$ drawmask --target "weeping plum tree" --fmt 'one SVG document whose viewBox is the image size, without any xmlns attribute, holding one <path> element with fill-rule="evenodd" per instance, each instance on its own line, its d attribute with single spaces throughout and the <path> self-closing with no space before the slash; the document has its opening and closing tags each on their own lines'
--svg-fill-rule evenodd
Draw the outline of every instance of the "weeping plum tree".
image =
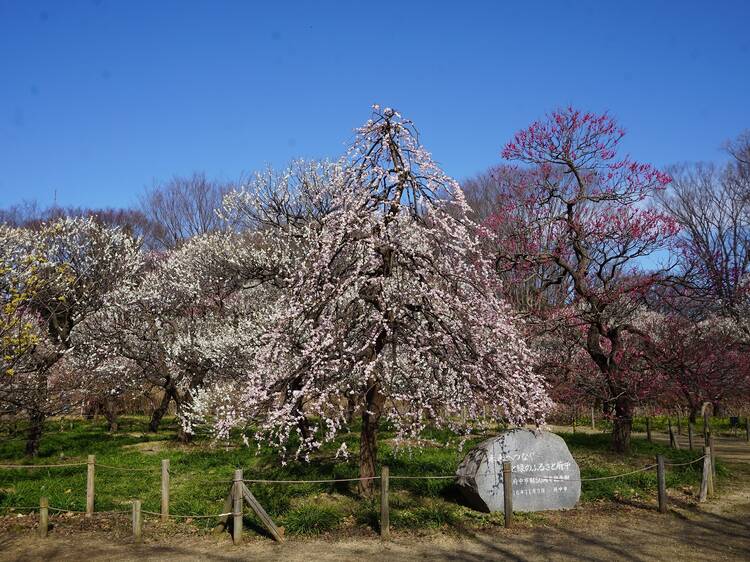
<svg viewBox="0 0 750 562">
<path fill-rule="evenodd" d="M 631 390 L 625 348 L 633 345 L 632 340 L 645 334 L 631 321 L 643 296 L 653 284 L 662 281 L 672 265 L 662 264 L 643 271 L 644 259 L 668 247 L 677 230 L 676 223 L 666 214 L 645 207 L 644 200 L 670 183 L 670 177 L 648 165 L 617 156 L 618 145 L 625 133 L 610 116 L 584 113 L 568 108 L 553 113 L 518 133 L 504 148 L 501 156 L 526 166 L 503 169 L 505 191 L 496 212 L 486 223 L 497 235 L 497 265 L 502 274 L 528 274 L 538 295 L 545 296 L 555 287 L 556 300 L 545 314 L 548 319 L 583 328 L 582 345 L 601 374 L 604 405 L 613 415 L 613 448 L 620 452 L 629 448 L 632 413 L 637 398 Z M 560 298 L 559 289 L 566 293 Z"/>
<path fill-rule="evenodd" d="M 302 193 L 289 188 L 290 177 L 285 175 L 274 190 L 264 181 L 228 197 L 226 213 L 238 213 L 256 223 L 258 217 L 279 216 L 265 208 L 268 201 L 285 203 L 277 208 L 325 208 L 325 212 L 308 213 L 309 220 L 270 220 L 256 238 L 257 261 L 269 264 L 263 281 L 283 289 L 278 292 L 254 358 L 243 379 L 230 386 L 206 385 L 194 398 L 192 424 L 213 414 L 220 434 L 232 427 L 252 422 L 257 437 L 273 442 L 286 452 L 292 434 L 299 437 L 294 455 L 305 456 L 331 439 L 346 426 L 352 400 L 361 414 L 359 463 L 362 493 L 371 495 L 376 471 L 378 426 L 387 419 L 401 438 L 419 434 L 429 419 L 433 423 L 453 424 L 464 407 L 470 418 L 478 418 L 480 399 L 512 422 L 541 422 L 549 404 L 543 381 L 533 370 L 533 358 L 520 335 L 511 308 L 501 299 L 492 265 L 483 255 L 478 234 L 481 228 L 466 217 L 468 208 L 458 184 L 442 172 L 420 144 L 412 124 L 393 110 L 375 107 L 373 116 L 362 128 L 344 160 L 326 167 L 326 182 L 309 183 Z M 305 432 L 305 419 L 315 420 L 318 425 Z M 348 454 L 344 444 L 338 453 Z"/>
</svg>

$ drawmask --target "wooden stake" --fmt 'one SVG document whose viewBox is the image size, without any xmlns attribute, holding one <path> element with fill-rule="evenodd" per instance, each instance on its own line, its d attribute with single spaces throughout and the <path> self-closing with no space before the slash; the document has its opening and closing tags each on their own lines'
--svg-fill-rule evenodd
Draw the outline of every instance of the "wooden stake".
<svg viewBox="0 0 750 562">
<path fill-rule="evenodd" d="M 86 517 L 91 517 L 94 511 L 95 493 L 95 455 L 88 455 L 87 462 L 87 476 L 86 499 Z"/>
<path fill-rule="evenodd" d="M 652 443 L 651 425 L 649 416 L 647 416 L 645 422 L 646 420 L 646 428 L 647 440 Z"/>
<path fill-rule="evenodd" d="M 142 540 L 142 523 L 141 500 L 133 500 L 132 507 L 132 525 L 134 541 L 139 544 Z"/>
<path fill-rule="evenodd" d="M 689 448 L 691 452 L 693 449 L 693 443 L 694 425 L 693 423 L 689 421 L 688 424 L 688 436 Z"/>
<path fill-rule="evenodd" d="M 388 539 L 390 536 L 389 505 L 389 466 L 383 466 L 381 470 L 381 496 L 380 500 L 381 504 L 380 533 L 382 539 Z"/>
<path fill-rule="evenodd" d="M 244 483 L 242 482 L 243 478 L 243 471 L 240 469 L 236 469 L 234 473 L 232 494 L 233 502 L 233 527 L 232 531 L 233 543 L 237 545 L 241 544 L 242 539 L 243 517 L 243 493 Z"/>
<path fill-rule="evenodd" d="M 245 500 L 264 525 L 278 542 L 284 542 L 283 530 L 277 527 L 273 521 L 247 487 L 243 482 L 242 489 L 242 494 Z"/>
<path fill-rule="evenodd" d="M 704 405 L 703 419 L 704 423 L 703 429 L 704 441 L 704 446 L 710 446 L 709 441 L 709 434 L 710 430 L 708 410 Z"/>
<path fill-rule="evenodd" d="M 216 533 L 225 531 L 228 525 L 229 515 L 222 515 L 219 520 L 219 523 L 215 526 L 213 531 Z M 233 495 L 232 491 L 234 485 L 231 486 L 230 492 L 226 498 L 222 509 L 222 513 L 227 513 L 231 511 L 233 507 Z"/>
<path fill-rule="evenodd" d="M 503 481 L 504 503 L 504 515 L 505 527 L 508 528 L 512 526 L 512 512 L 513 508 L 512 493 L 512 474 L 511 463 L 505 460 L 502 465 L 503 471 Z"/>
<path fill-rule="evenodd" d="M 659 509 L 659 513 L 667 513 L 667 495 L 666 488 L 665 467 L 663 455 L 659 454 L 656 456 L 657 464 L 658 497 Z"/>
<path fill-rule="evenodd" d="M 161 522 L 167 522 L 169 518 L 169 488 L 170 482 L 169 467 L 170 463 L 169 459 L 162 459 L 161 464 Z"/>
<path fill-rule="evenodd" d="M 711 478 L 712 488 L 715 484 L 716 476 L 716 449 L 714 445 L 714 441 L 713 434 L 709 431 L 709 445 L 711 453 L 711 472 L 712 480 Z"/>
<path fill-rule="evenodd" d="M 746 416 L 745 428 L 746 430 L 746 441 L 750 443 L 750 416 Z"/>
<path fill-rule="evenodd" d="M 699 502 L 705 502 L 707 498 L 709 489 L 709 482 L 711 469 L 710 466 L 710 447 L 704 447 L 704 460 L 703 467 L 701 484 L 699 496 Z"/>
<path fill-rule="evenodd" d="M 44 539 L 47 536 L 49 524 L 48 514 L 49 502 L 47 497 L 41 497 L 40 500 L 39 523 L 39 536 Z"/>
</svg>

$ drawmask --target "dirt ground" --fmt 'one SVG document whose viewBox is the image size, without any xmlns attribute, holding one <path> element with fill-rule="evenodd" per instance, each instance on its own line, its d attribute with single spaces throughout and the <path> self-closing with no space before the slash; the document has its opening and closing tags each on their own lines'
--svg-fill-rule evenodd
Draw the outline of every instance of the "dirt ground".
<svg viewBox="0 0 750 562">
<path fill-rule="evenodd" d="M 500 529 L 489 534 L 476 534 L 459 528 L 447 533 L 416 537 L 396 534 L 389 542 L 363 537 L 344 540 L 291 540 L 283 544 L 275 544 L 268 540 L 253 540 L 235 548 L 227 536 L 179 535 L 147 540 L 143 545 L 134 545 L 127 536 L 102 529 L 59 535 L 53 532 L 44 540 L 37 538 L 30 527 L 0 533 L 0 560 L 34 561 L 39 560 L 89 561 L 102 560 L 216 561 L 249 560 L 295 562 L 369 560 L 424 560 L 476 562 L 486 560 L 540 561 L 545 560 L 622 560 L 635 561 L 658 560 L 702 561 L 709 560 L 750 560 L 750 445 L 743 440 L 719 438 L 715 442 L 720 457 L 731 466 L 733 478 L 722 486 L 721 496 L 698 507 L 672 499 L 669 514 L 659 515 L 654 505 L 601 502 L 566 512 L 551 512 L 533 524 L 526 522 L 508 530 Z"/>
</svg>

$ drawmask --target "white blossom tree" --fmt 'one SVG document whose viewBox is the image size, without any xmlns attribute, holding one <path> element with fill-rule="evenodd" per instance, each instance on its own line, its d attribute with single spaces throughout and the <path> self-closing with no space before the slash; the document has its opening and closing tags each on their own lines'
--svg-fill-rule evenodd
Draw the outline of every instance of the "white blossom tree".
<svg viewBox="0 0 750 562">
<path fill-rule="evenodd" d="M 127 366 L 129 381 L 118 380 L 117 392 L 139 387 L 144 390 L 159 389 L 163 392 L 162 401 L 152 415 L 150 430 L 156 431 L 170 403 L 175 403 L 179 415 L 191 403 L 193 389 L 203 384 L 209 373 L 215 385 L 225 378 L 232 380 L 248 361 L 247 354 L 258 346 L 253 343 L 254 323 L 259 321 L 262 305 L 251 304 L 247 299 L 259 293 L 245 288 L 245 279 L 253 274 L 242 271 L 248 260 L 242 260 L 246 236 L 229 233 L 213 233 L 189 239 L 177 250 L 152 256 L 137 283 L 122 286 L 109 295 L 104 306 L 79 327 L 75 335 L 78 346 L 87 348 L 87 360 L 101 369 L 111 369 L 111 364 Z M 189 435 L 181 431 L 180 438 L 187 439 Z"/>
<path fill-rule="evenodd" d="M 520 336 L 512 310 L 499 296 L 492 265 L 484 258 L 480 245 L 480 228 L 466 217 L 468 209 L 458 184 L 442 172 L 420 144 L 412 124 L 393 110 L 375 107 L 373 118 L 362 127 L 345 160 L 325 166 L 325 179 L 306 192 L 293 189 L 297 182 L 293 175 L 282 175 L 282 181 L 257 181 L 248 188 L 227 198 L 225 214 L 257 225 L 258 217 L 281 216 L 285 220 L 264 220 L 244 265 L 256 287 L 273 285 L 275 298 L 251 361 L 241 378 L 231 383 L 205 385 L 196 393 L 188 427 L 211 418 L 219 435 L 226 435 L 230 428 L 251 425 L 257 438 L 269 440 L 285 451 L 295 441 L 295 456 L 304 455 L 333 439 L 347 424 L 347 398 L 356 400 L 362 423 L 359 458 L 362 492 L 371 494 L 376 467 L 378 425 L 384 418 L 392 423 L 399 437 L 418 434 L 428 422 L 454 424 L 464 408 L 471 418 L 477 418 L 480 399 L 513 423 L 541 422 L 549 404 L 542 379 L 533 372 L 533 358 Z M 286 207 L 306 212 L 274 213 L 268 201 L 287 201 Z M 317 427 L 305 432 L 307 419 L 317 422 Z"/>
<path fill-rule="evenodd" d="M 78 373 L 67 364 L 67 357 L 74 351 L 71 335 L 75 327 L 102 306 L 105 295 L 134 275 L 139 269 L 141 260 L 137 243 L 119 229 L 102 226 L 91 218 L 64 219 L 42 224 L 38 229 L 3 229 L 14 246 L 9 255 L 10 267 L 15 273 L 27 271 L 35 287 L 23 304 L 24 313 L 33 327 L 33 348 L 14 367 L 12 375 L 4 377 L 0 386 L 0 403 L 5 412 L 28 417 L 29 423 L 26 451 L 29 455 L 37 455 L 45 418 L 68 411 L 85 392 L 86 378 L 84 373 Z M 31 258 L 36 265 L 32 268 L 23 268 Z"/>
</svg>

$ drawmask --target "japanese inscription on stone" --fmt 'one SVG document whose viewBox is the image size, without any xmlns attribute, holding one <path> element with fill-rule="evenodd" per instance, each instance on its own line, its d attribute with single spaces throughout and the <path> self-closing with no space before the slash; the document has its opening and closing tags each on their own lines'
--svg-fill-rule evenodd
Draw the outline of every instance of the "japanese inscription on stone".
<svg viewBox="0 0 750 562">
<path fill-rule="evenodd" d="M 457 469 L 458 484 L 470 505 L 482 511 L 503 511 L 503 481 L 502 462 L 507 461 L 512 464 L 513 511 L 525 512 L 573 508 L 580 497 L 580 470 L 562 438 L 549 432 L 536 432 L 524 429 L 512 429 L 481 443 L 469 452 Z"/>
</svg>

